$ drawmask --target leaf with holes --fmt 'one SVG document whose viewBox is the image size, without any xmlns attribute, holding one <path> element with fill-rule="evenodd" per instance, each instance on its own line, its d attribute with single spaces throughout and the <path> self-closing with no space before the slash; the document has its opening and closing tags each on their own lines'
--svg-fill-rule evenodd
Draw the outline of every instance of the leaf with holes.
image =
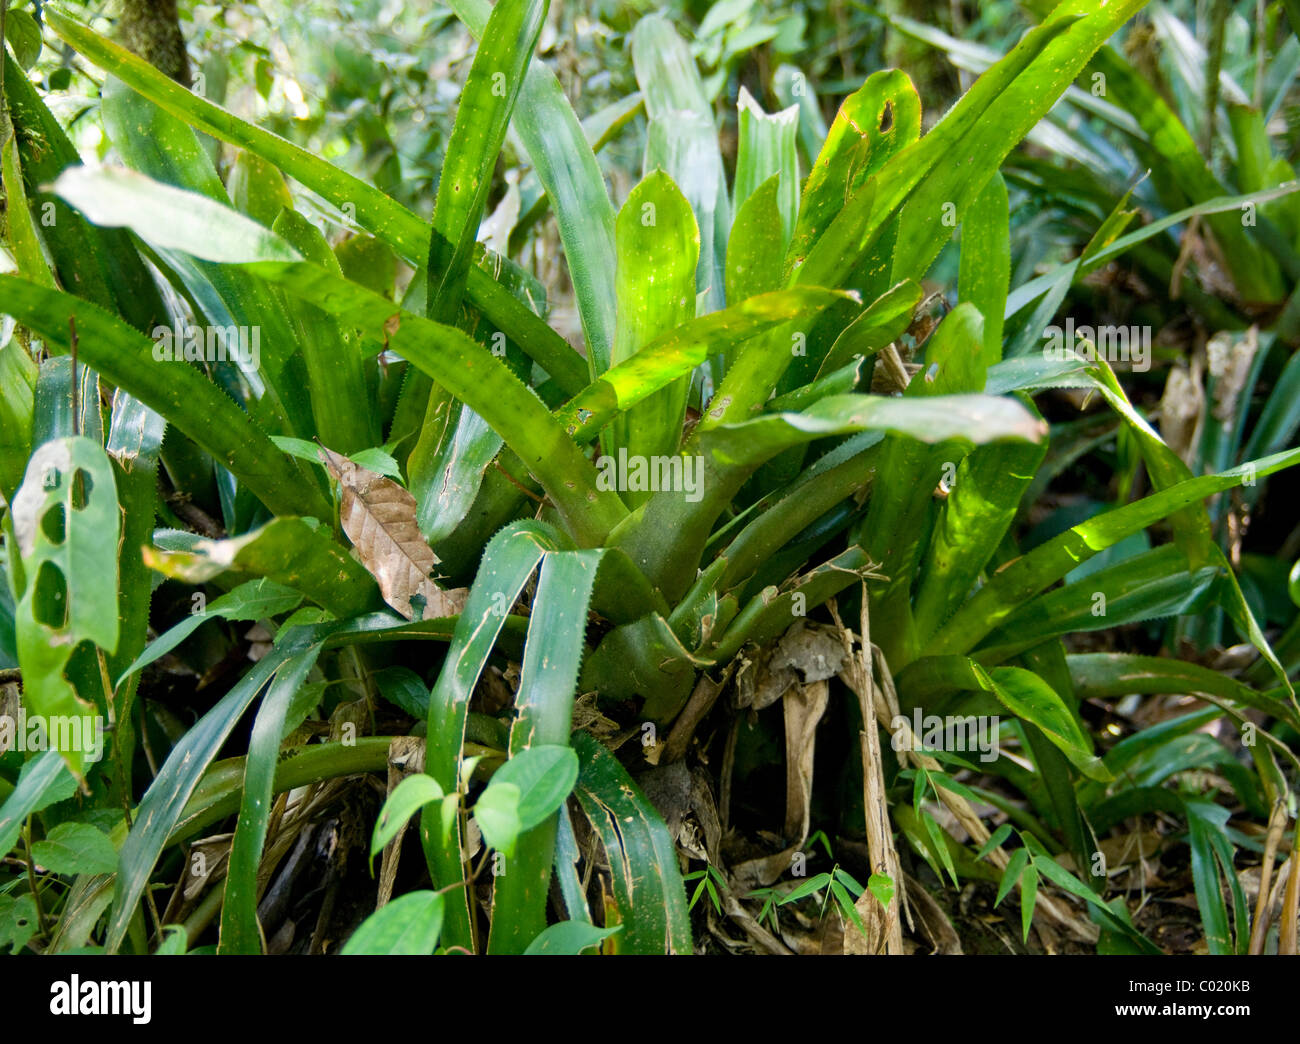
<svg viewBox="0 0 1300 1044">
<path fill-rule="evenodd" d="M 87 640 L 110 654 L 116 649 L 119 634 L 117 545 L 121 526 L 113 468 L 102 447 L 86 437 L 68 437 L 47 442 L 33 454 L 22 485 L 12 503 L 11 581 L 15 602 L 15 635 L 24 684 L 24 701 L 30 713 L 77 724 L 88 722 L 96 707 L 80 697 L 64 674 L 78 644 Z M 97 743 L 68 729 L 66 736 L 50 737 L 51 748 L 57 746 L 73 773 L 80 776 L 86 760 L 96 760 L 102 752 Z"/>
</svg>

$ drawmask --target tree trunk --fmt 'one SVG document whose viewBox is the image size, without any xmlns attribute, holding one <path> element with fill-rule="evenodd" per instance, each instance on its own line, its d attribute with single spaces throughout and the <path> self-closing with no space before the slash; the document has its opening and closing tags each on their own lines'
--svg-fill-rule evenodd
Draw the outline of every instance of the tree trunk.
<svg viewBox="0 0 1300 1044">
<path fill-rule="evenodd" d="M 189 88 L 192 82 L 185 41 L 179 24 L 176 0 L 123 0 L 122 13 L 118 25 L 119 39 L 125 47 L 154 66 L 174 80 Z"/>
</svg>

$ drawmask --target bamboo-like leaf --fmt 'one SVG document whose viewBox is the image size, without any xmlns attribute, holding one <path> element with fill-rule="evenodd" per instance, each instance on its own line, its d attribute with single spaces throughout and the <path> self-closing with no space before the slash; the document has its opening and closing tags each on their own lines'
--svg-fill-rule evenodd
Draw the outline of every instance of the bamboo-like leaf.
<svg viewBox="0 0 1300 1044">
<path fill-rule="evenodd" d="M 438 892 L 423 890 L 407 893 L 375 912 L 360 925 L 340 951 L 342 955 L 430 955 L 436 949 L 442 929 L 446 900 L 444 895 Z"/>
</svg>

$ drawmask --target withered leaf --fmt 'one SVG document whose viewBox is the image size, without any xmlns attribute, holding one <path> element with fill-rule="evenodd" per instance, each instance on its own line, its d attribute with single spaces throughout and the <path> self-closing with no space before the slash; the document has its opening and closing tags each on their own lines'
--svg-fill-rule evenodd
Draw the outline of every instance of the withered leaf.
<svg viewBox="0 0 1300 1044">
<path fill-rule="evenodd" d="M 440 618 L 460 614 L 468 595 L 465 588 L 443 591 L 431 578 L 438 560 L 417 526 L 415 497 L 395 481 L 356 464 L 352 460 L 321 445 L 320 453 L 331 475 L 339 482 L 341 493 L 340 517 L 342 528 L 354 546 L 360 563 L 377 579 L 384 601 L 410 621 L 418 617 L 412 599 L 423 599 L 423 609 L 418 618 Z"/>
</svg>

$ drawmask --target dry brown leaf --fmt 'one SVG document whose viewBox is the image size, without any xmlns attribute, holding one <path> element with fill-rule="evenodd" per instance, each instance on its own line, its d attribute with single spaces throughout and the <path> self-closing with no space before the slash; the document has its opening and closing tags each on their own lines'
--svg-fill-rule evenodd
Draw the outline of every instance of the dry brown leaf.
<svg viewBox="0 0 1300 1044">
<path fill-rule="evenodd" d="M 385 602 L 409 620 L 416 618 L 411 599 L 417 595 L 424 598 L 423 618 L 441 618 L 460 614 L 468 594 L 464 588 L 444 592 L 431 578 L 438 560 L 421 533 L 416 520 L 416 501 L 409 492 L 393 480 L 358 465 L 346 457 L 321 446 L 320 451 L 329 473 L 340 483 L 341 497 L 340 517 L 342 528 L 355 548 L 361 564 L 376 578 Z"/>
<path fill-rule="evenodd" d="M 786 732 L 787 800 L 784 834 L 788 838 L 793 838 L 802 843 L 809 834 L 816 729 L 828 705 L 830 688 L 824 680 L 798 686 L 786 696 L 783 706 Z"/>
</svg>

